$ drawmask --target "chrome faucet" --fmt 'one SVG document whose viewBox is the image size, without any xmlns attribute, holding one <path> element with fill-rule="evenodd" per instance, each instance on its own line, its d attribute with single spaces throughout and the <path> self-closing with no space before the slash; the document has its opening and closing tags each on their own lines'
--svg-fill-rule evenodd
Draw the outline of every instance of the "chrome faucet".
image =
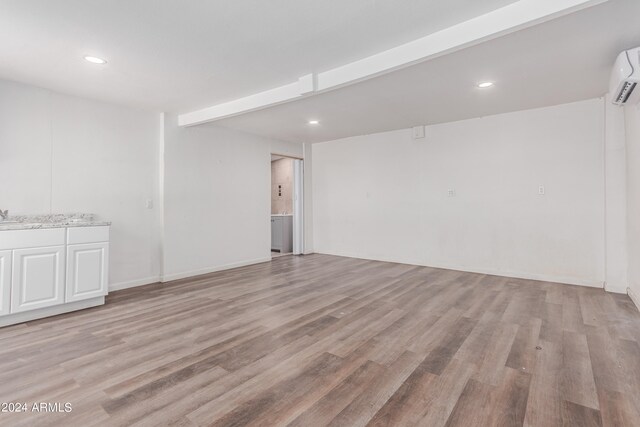
<svg viewBox="0 0 640 427">
<path fill-rule="evenodd" d="M 0 217 L 1 217 L 3 221 L 8 219 L 9 213 L 9 211 L 8 210 L 4 210 L 4 211 L 0 209 Z"/>
</svg>

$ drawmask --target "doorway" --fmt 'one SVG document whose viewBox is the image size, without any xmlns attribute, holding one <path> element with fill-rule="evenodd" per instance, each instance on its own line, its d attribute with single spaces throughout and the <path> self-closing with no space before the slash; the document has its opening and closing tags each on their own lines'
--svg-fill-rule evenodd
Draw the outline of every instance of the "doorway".
<svg viewBox="0 0 640 427">
<path fill-rule="evenodd" d="M 271 252 L 272 258 L 288 255 L 303 254 L 303 163 L 302 159 L 275 154 L 271 154 L 271 161 Z"/>
</svg>

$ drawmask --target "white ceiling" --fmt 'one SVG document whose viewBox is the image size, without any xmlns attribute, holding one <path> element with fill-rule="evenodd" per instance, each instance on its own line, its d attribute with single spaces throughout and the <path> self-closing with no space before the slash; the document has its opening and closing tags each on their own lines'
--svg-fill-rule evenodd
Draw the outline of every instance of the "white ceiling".
<svg viewBox="0 0 640 427">
<path fill-rule="evenodd" d="M 61 92 L 156 110 L 181 113 L 244 96 L 289 82 L 309 73 L 323 71 L 407 42 L 514 2 L 509 0 L 189 0 L 1 0 L 0 6 L 0 77 L 53 89 Z M 110 61 L 106 66 L 98 67 L 83 60 L 85 54 L 101 57 Z"/>
<path fill-rule="evenodd" d="M 514 0 L 233 0 L 106 0 L 1 0 L 0 11 L 0 78 L 24 82 L 71 94 L 160 111 L 183 113 L 293 82 L 307 73 L 321 72 L 413 40 L 514 2 Z M 640 0 L 610 0 L 604 4 L 367 81 L 278 106 L 205 125 L 225 126 L 286 141 L 315 142 L 412 126 L 444 122 L 595 97 L 605 93 L 611 64 L 620 50 L 640 46 Z M 81 58 L 85 55 L 104 57 L 110 62 L 105 66 L 92 65 Z M 482 91 L 474 87 L 478 80 L 495 80 L 496 87 Z M 306 125 L 310 118 L 322 120 L 319 126 Z"/>
<path fill-rule="evenodd" d="M 224 126 L 283 140 L 298 142 L 317 142 L 426 124 L 433 124 L 576 101 L 602 96 L 607 92 L 611 68 L 618 53 L 622 50 L 640 46 L 640 0 L 612 0 L 607 3 L 432 60 L 348 87 L 259 111 L 221 120 L 204 126 Z M 495 87 L 481 90 L 474 85 L 483 80 L 495 81 Z M 310 119 L 320 120 L 320 125 L 311 126 L 306 123 Z"/>
</svg>

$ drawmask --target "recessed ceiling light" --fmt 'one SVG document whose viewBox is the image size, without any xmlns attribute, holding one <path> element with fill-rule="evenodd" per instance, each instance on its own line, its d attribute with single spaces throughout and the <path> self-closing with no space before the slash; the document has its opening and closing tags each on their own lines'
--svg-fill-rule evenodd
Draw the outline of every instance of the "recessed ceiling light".
<svg viewBox="0 0 640 427">
<path fill-rule="evenodd" d="M 106 64 L 107 62 L 107 61 L 101 58 L 96 57 L 92 56 L 85 56 L 84 59 L 89 62 L 97 64 Z"/>
<path fill-rule="evenodd" d="M 482 82 L 477 85 L 480 88 L 488 88 L 493 86 L 495 84 L 492 82 Z"/>
<path fill-rule="evenodd" d="M 318 120 L 310 120 L 309 119 L 308 124 L 312 125 L 316 125 L 320 123 L 319 122 Z"/>
</svg>

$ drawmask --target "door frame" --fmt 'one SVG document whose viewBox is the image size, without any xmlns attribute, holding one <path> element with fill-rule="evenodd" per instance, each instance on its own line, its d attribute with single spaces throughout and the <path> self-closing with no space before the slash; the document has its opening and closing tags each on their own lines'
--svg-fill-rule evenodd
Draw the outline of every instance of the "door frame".
<svg viewBox="0 0 640 427">
<path fill-rule="evenodd" d="M 293 255 L 300 255 L 304 254 L 305 247 L 304 224 L 305 219 L 304 210 L 304 158 L 288 154 L 283 154 L 275 152 L 270 152 L 270 158 L 277 156 L 294 160 L 293 169 L 294 167 L 293 176 Z M 296 179 L 296 162 L 299 166 L 299 180 Z M 271 212 L 271 206 L 269 211 Z M 271 174 L 270 179 L 271 182 Z"/>
</svg>

